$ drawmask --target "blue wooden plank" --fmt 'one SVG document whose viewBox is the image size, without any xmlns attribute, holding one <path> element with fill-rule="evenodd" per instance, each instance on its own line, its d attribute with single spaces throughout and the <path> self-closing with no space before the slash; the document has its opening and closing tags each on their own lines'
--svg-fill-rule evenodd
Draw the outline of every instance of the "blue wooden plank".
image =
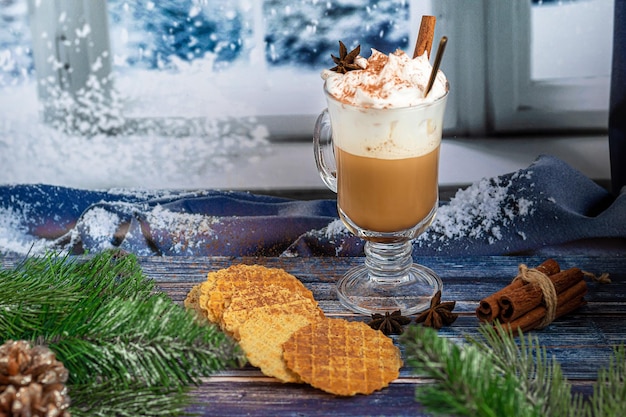
<svg viewBox="0 0 626 417">
<path fill-rule="evenodd" d="M 285 416 L 345 416 L 402 416 L 423 417 L 427 415 L 421 405 L 414 400 L 416 384 L 403 382 L 392 383 L 388 388 L 367 396 L 359 395 L 352 397 L 337 397 L 313 388 L 305 384 L 291 384 L 287 386 L 275 381 L 262 378 L 240 382 L 218 379 L 206 381 L 195 393 L 200 403 L 193 411 L 199 412 L 205 415 L 226 416 L 239 416 L 264 415 L 280 417 Z"/>
</svg>

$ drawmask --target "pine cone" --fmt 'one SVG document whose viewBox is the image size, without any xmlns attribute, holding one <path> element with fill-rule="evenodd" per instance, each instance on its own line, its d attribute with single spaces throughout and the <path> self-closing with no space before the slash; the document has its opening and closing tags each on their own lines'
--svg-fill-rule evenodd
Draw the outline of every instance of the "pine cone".
<svg viewBox="0 0 626 417">
<path fill-rule="evenodd" d="M 31 348 L 29 343 L 25 341 L 8 341 L 0 347 L 0 417 L 26 417 L 30 416 L 63 417 L 70 417 L 68 410 L 70 404 L 65 383 L 68 377 L 68 371 L 61 362 L 56 360 L 55 354 L 46 347 L 38 346 Z"/>
</svg>

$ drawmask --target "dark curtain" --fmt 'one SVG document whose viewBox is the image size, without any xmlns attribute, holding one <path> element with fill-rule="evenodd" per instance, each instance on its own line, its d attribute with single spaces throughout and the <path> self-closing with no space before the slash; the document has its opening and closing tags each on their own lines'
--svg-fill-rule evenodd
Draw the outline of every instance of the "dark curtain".
<svg viewBox="0 0 626 417">
<path fill-rule="evenodd" d="M 614 21 L 613 58 L 612 69 L 609 120 L 609 141 L 612 183 L 612 190 L 617 195 L 626 184 L 626 0 L 615 0 Z"/>
</svg>

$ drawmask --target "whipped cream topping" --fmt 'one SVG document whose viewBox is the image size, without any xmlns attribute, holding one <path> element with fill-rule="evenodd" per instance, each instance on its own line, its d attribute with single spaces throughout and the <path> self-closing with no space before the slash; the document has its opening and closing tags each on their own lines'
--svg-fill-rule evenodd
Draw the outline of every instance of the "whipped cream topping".
<svg viewBox="0 0 626 417">
<path fill-rule="evenodd" d="M 409 107 L 433 101 L 443 96 L 447 91 L 447 79 L 442 71 L 438 71 L 434 84 L 427 97 L 423 96 L 428 83 L 432 69 L 426 53 L 415 58 L 410 58 L 404 51 L 400 50 L 388 55 L 373 49 L 369 60 L 359 56 L 354 62 L 364 70 L 354 70 L 343 74 L 328 70 L 322 72 L 326 91 L 341 102 L 361 107 L 379 109 Z"/>
</svg>

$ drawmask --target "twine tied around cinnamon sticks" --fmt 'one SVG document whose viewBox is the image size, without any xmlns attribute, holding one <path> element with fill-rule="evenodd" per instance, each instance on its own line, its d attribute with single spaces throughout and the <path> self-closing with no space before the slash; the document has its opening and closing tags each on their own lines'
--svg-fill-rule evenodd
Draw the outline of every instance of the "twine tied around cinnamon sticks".
<svg viewBox="0 0 626 417">
<path fill-rule="evenodd" d="M 578 268 L 572 268 L 562 271 L 558 263 L 552 259 L 548 259 L 535 268 L 529 268 L 525 265 L 520 265 L 518 275 L 503 289 L 481 300 L 476 310 L 477 317 L 484 322 L 491 322 L 498 320 L 503 326 L 524 331 L 543 328 L 558 318 L 573 311 L 586 304 L 584 297 L 587 292 L 587 287 L 584 277 L 590 274 Z M 600 281 L 610 282 L 607 275 L 602 275 Z"/>
<path fill-rule="evenodd" d="M 549 325 L 555 319 L 557 304 L 557 294 L 554 285 L 548 276 L 540 270 L 536 268 L 529 268 L 524 264 L 520 264 L 518 268 L 519 272 L 513 281 L 518 280 L 533 284 L 539 287 L 542 293 L 543 301 L 546 308 L 546 314 L 537 327 L 541 329 Z"/>
</svg>

